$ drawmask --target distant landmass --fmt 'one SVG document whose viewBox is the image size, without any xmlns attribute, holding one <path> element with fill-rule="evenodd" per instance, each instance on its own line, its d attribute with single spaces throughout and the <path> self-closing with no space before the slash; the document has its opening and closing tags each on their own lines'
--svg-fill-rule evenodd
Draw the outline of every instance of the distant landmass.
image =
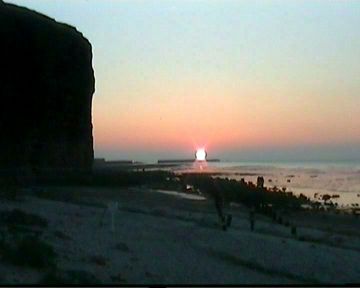
<svg viewBox="0 0 360 288">
<path fill-rule="evenodd" d="M 189 163 L 197 161 L 194 159 L 164 159 L 162 160 L 158 160 L 158 164 L 167 163 Z M 207 159 L 207 160 L 203 162 L 220 162 L 220 160 L 218 159 Z"/>
</svg>

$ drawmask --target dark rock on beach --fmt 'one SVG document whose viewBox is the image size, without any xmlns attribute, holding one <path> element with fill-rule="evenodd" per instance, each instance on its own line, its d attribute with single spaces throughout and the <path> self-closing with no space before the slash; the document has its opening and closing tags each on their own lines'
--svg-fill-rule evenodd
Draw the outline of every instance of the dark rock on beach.
<svg viewBox="0 0 360 288">
<path fill-rule="evenodd" d="M 93 160 L 93 144 L 91 114 L 92 97 L 94 92 L 95 80 L 92 65 L 92 48 L 88 40 L 78 31 L 74 27 L 59 23 L 48 17 L 28 9 L 5 3 L 0 0 L 0 60 L 1 64 L 0 75 L 0 170 L 27 169 L 31 171 L 53 169 L 74 169 L 87 170 L 91 168 Z"/>
</svg>

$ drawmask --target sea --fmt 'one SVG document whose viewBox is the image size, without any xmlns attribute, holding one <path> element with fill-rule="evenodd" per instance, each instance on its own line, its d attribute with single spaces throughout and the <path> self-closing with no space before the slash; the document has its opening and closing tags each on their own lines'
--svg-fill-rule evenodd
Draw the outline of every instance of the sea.
<svg viewBox="0 0 360 288">
<path fill-rule="evenodd" d="M 275 186 L 279 188 L 285 187 L 287 192 L 292 192 L 297 195 L 303 194 L 313 200 L 321 202 L 322 196 L 327 194 L 332 197 L 330 201 L 337 204 L 339 208 L 360 207 L 360 161 L 316 162 L 248 162 L 228 162 L 224 161 L 216 162 L 193 162 L 170 168 L 173 172 L 178 173 L 191 172 L 210 173 L 215 177 L 219 177 L 240 180 L 242 177 L 246 181 L 256 182 L 258 176 L 264 177 L 266 187 L 271 187 Z"/>
</svg>

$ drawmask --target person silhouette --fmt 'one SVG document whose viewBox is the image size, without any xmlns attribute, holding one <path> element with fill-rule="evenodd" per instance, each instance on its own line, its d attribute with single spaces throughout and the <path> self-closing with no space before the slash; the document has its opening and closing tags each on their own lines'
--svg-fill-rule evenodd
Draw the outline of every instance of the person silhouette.
<svg viewBox="0 0 360 288">
<path fill-rule="evenodd" d="M 217 184 L 216 186 L 215 180 L 213 180 L 210 187 L 210 191 L 209 191 L 212 196 L 213 197 L 215 206 L 222 230 L 226 231 L 227 227 L 230 226 L 232 217 L 230 214 L 226 218 L 223 211 L 224 203 L 224 199 L 222 194 L 218 186 Z"/>
<path fill-rule="evenodd" d="M 222 225 L 223 223 L 224 225 L 225 217 L 223 213 L 223 198 L 221 194 L 221 192 L 216 189 L 214 191 L 214 196 L 215 206 L 219 219 Z"/>
<path fill-rule="evenodd" d="M 253 231 L 254 231 L 255 221 L 255 211 L 254 207 L 252 207 L 249 213 L 249 214 L 250 230 Z"/>
</svg>

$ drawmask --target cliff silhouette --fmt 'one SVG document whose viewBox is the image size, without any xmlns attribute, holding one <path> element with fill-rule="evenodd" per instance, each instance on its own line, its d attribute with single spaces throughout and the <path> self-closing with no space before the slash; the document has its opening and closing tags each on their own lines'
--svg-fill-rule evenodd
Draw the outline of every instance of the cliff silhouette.
<svg viewBox="0 0 360 288">
<path fill-rule="evenodd" d="M 94 72 L 92 66 L 92 47 L 88 40 L 73 27 L 60 23 L 44 15 L 22 7 L 5 3 L 0 0 L 0 102 L 0 169 L 27 169 L 37 171 L 45 170 L 78 169 L 83 170 L 91 169 L 93 158 L 93 146 L 91 109 L 95 83 Z"/>
</svg>

